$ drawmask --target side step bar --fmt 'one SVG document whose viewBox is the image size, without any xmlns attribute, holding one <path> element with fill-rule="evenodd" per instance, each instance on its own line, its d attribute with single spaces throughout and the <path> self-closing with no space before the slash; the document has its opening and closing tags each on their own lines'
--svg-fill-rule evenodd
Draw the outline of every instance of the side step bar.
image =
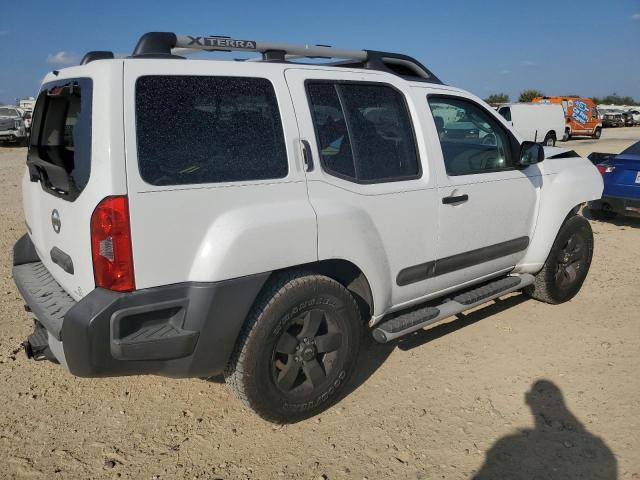
<svg viewBox="0 0 640 480">
<path fill-rule="evenodd" d="M 467 310 L 508 293 L 520 290 L 534 282 L 534 277 L 528 273 L 516 276 L 510 276 L 487 283 L 473 289 L 457 295 L 439 305 L 422 307 L 381 322 L 372 332 L 375 340 L 381 343 L 386 343 Z"/>
</svg>

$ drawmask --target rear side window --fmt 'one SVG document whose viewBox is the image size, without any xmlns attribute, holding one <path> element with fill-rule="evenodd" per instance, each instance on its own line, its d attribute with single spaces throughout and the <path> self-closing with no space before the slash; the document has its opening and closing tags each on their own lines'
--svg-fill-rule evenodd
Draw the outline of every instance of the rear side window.
<svg viewBox="0 0 640 480">
<path fill-rule="evenodd" d="M 421 172 L 418 158 L 413 129 L 404 97 L 401 93 L 389 86 L 378 84 L 323 82 L 307 82 L 307 90 L 323 167 L 327 172 L 344 179 L 361 183 L 372 183 L 403 180 L 419 177 Z"/>
<path fill-rule="evenodd" d="M 184 76 L 143 76 L 136 81 L 136 123 L 138 159 L 141 178 L 153 185 L 181 185 L 283 178 L 289 173 L 281 119 L 273 87 L 268 80 L 259 78 Z"/>
<path fill-rule="evenodd" d="M 28 158 L 28 163 L 31 173 L 39 178 L 43 186 L 55 194 L 69 200 L 74 200 L 85 187 L 89 179 L 91 167 L 92 96 L 92 80 L 85 78 L 55 82 L 44 85 L 35 106 Z"/>
</svg>

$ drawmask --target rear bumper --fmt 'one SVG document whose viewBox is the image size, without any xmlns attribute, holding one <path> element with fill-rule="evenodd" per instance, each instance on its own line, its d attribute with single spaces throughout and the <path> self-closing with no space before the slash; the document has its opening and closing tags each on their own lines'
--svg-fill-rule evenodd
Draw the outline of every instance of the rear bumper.
<svg viewBox="0 0 640 480">
<path fill-rule="evenodd" d="M 266 273 L 218 282 L 189 282 L 122 293 L 97 288 L 77 302 L 67 295 L 39 260 L 33 261 L 35 252 L 27 253 L 30 240 L 26 234 L 14 247 L 14 280 L 27 305 L 36 318 L 37 322 L 47 330 L 49 347 L 56 359 L 72 373 L 82 377 L 98 377 L 143 374 L 154 374 L 175 377 L 203 377 L 219 374 L 225 368 L 247 314 L 269 274 Z"/>
<path fill-rule="evenodd" d="M 599 210 L 606 210 L 629 216 L 640 216 L 640 199 L 632 198 L 609 196 L 604 195 L 601 199 L 593 201 L 589 203 L 590 207 Z"/>
</svg>

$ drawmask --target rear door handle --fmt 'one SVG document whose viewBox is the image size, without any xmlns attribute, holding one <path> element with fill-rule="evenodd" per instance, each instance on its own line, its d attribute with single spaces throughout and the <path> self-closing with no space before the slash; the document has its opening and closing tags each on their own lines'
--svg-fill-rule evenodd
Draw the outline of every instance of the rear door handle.
<svg viewBox="0 0 640 480">
<path fill-rule="evenodd" d="M 305 164 L 305 168 L 307 172 L 313 171 L 314 167 L 313 159 L 310 145 L 307 140 L 300 140 L 303 148 L 303 159 Z"/>
<path fill-rule="evenodd" d="M 442 199 L 442 203 L 445 204 L 451 204 L 460 203 L 468 201 L 469 198 L 467 194 L 466 194 L 461 195 L 444 197 Z"/>
</svg>

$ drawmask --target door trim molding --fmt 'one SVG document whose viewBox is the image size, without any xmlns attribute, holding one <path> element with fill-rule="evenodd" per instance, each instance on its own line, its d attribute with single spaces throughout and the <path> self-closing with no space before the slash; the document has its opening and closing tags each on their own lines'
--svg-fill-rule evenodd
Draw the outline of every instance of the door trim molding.
<svg viewBox="0 0 640 480">
<path fill-rule="evenodd" d="M 412 266 L 403 269 L 397 274 L 396 282 L 398 286 L 404 286 L 431 278 L 467 268 L 523 251 L 528 247 L 530 240 L 528 236 L 524 236 L 515 239 L 461 253 Z"/>
</svg>

